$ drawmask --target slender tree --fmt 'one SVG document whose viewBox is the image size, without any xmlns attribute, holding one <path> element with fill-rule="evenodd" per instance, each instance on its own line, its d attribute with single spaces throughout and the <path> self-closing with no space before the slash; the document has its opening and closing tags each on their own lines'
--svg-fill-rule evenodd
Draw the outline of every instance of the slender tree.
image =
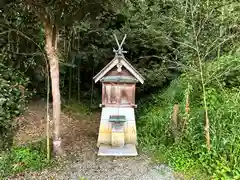
<svg viewBox="0 0 240 180">
<path fill-rule="evenodd" d="M 81 0 L 77 1 L 63 0 L 50 1 L 36 0 L 23 0 L 19 3 L 24 6 L 27 10 L 31 10 L 37 17 L 43 26 L 45 34 L 45 51 L 48 58 L 50 70 L 51 84 L 52 89 L 53 109 L 54 134 L 53 141 L 53 149 L 56 155 L 61 155 L 63 152 L 61 147 L 60 124 L 61 103 L 59 81 L 59 58 L 58 37 L 61 27 L 71 26 L 75 21 L 80 21 L 85 18 L 89 18 L 96 17 L 101 10 L 108 8 L 113 8 L 112 3 L 106 0 L 104 1 L 90 0 L 86 2 Z"/>
</svg>

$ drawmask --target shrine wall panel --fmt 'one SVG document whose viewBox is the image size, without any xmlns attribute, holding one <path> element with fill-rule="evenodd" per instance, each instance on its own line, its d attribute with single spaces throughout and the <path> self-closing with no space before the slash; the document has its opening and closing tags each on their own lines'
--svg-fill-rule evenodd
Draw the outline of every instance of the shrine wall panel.
<svg viewBox="0 0 240 180">
<path fill-rule="evenodd" d="M 131 105 L 135 104 L 135 84 L 123 83 L 103 83 L 102 94 L 102 104 L 107 105 Z"/>
</svg>

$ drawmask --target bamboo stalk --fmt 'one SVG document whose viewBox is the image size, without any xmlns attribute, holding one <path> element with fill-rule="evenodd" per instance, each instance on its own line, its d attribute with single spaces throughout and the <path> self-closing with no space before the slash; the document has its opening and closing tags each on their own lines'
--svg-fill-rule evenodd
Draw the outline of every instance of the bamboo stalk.
<svg viewBox="0 0 240 180">
<path fill-rule="evenodd" d="M 72 67 L 69 67 L 69 76 L 68 91 L 68 100 L 71 100 L 71 96 L 72 82 Z M 70 56 L 71 46 L 73 36 L 71 31 L 70 41 L 69 39 L 68 48 L 68 56 L 67 54 L 68 58 L 68 59 L 72 57 Z"/>
<path fill-rule="evenodd" d="M 50 86 L 49 73 L 47 76 L 47 123 L 46 128 L 47 144 L 47 159 L 49 162 L 50 158 L 50 132 L 49 134 L 50 125 L 49 110 L 49 98 L 50 90 Z"/>
<path fill-rule="evenodd" d="M 78 91 L 78 94 L 77 92 L 78 96 L 78 102 L 80 102 L 80 63 L 78 63 L 78 67 L 77 70 L 78 72 L 77 73 L 78 77 L 77 75 L 78 81 L 78 89 L 77 87 Z"/>
<path fill-rule="evenodd" d="M 92 84 L 91 93 L 91 100 L 90 104 L 91 102 L 91 106 L 92 108 L 93 96 L 93 90 L 94 86 L 94 82 L 92 79 Z M 94 67 L 93 65 L 92 74 L 92 78 L 93 80 L 94 74 Z"/>
<path fill-rule="evenodd" d="M 71 100 L 71 96 L 72 82 L 72 67 L 68 67 L 70 68 L 69 71 L 69 82 L 68 91 L 69 89 L 68 94 L 68 99 Z"/>
<path fill-rule="evenodd" d="M 212 150 L 211 149 L 210 135 L 209 128 L 210 127 L 209 122 L 208 112 L 206 108 L 205 113 L 205 129 L 204 127 L 205 133 L 206 143 L 208 151 Z"/>
<path fill-rule="evenodd" d="M 202 89 L 203 95 L 202 93 L 203 98 L 203 102 L 205 115 L 204 121 L 205 120 L 204 134 L 206 139 L 206 144 L 208 152 L 209 151 L 211 150 L 210 135 L 209 129 L 210 125 L 209 126 L 208 109 L 206 95 L 206 89 L 205 84 L 204 80 L 205 81 L 203 73 L 203 67 L 202 60 L 203 60 L 200 53 L 199 47 L 198 34 L 196 33 L 196 29 L 195 25 L 197 24 L 193 23 L 192 22 L 192 26 L 195 38 L 195 43 L 198 63 L 199 65 L 200 74 Z M 209 5 L 209 1 L 207 1 L 207 6 Z M 192 10 L 192 12 L 192 18 L 194 15 Z"/>
</svg>

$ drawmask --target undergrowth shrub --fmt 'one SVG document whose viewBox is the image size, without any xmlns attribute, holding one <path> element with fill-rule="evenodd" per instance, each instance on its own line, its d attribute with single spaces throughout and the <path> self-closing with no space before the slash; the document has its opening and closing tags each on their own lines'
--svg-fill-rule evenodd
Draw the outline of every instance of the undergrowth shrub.
<svg viewBox="0 0 240 180">
<path fill-rule="evenodd" d="M 26 87 L 28 83 L 28 79 L 24 77 L 21 73 L 15 70 L 9 68 L 0 63 L 0 140 L 1 138 L 0 145 L 0 150 L 8 147 L 11 145 L 14 132 L 16 127 L 15 127 L 13 119 L 21 114 L 26 106 L 26 101 L 29 94 L 27 91 Z"/>
<path fill-rule="evenodd" d="M 0 153 L 0 178 L 3 177 L 1 178 L 12 176 L 27 170 L 36 171 L 40 170 L 43 168 L 52 164 L 52 162 L 47 160 L 46 155 L 46 140 L 45 140 L 34 143 L 28 144 L 18 147 L 14 147 L 10 150 L 5 152 Z"/>
<path fill-rule="evenodd" d="M 164 159 L 171 166 L 177 170 L 186 172 L 196 168 L 203 170 L 214 179 L 240 179 L 240 140 L 239 136 L 240 132 L 240 123 L 239 119 L 240 115 L 240 92 L 239 88 L 240 82 L 238 77 L 240 62 L 238 57 L 230 56 L 226 56 L 204 65 L 204 77 L 206 85 L 206 96 L 208 107 L 210 126 L 211 150 L 209 153 L 205 145 L 204 128 L 204 112 L 203 108 L 201 82 L 200 75 L 193 71 L 184 73 L 180 78 L 175 81 L 164 91 L 153 95 L 150 101 L 141 107 L 139 111 L 138 129 L 140 142 L 145 148 L 155 152 L 156 158 Z M 178 114 L 179 130 L 179 137 L 175 140 L 171 133 L 171 116 L 173 112 L 173 107 L 175 103 L 179 104 L 180 110 Z M 185 115 L 186 93 L 190 83 L 190 110 L 188 116 Z M 184 120 L 188 121 L 184 130 L 182 125 Z"/>
<path fill-rule="evenodd" d="M 84 103 L 71 100 L 72 101 L 67 101 L 63 106 L 63 111 L 70 114 L 75 117 L 82 118 L 85 116 L 90 115 L 92 114 L 92 110 L 89 106 Z"/>
</svg>

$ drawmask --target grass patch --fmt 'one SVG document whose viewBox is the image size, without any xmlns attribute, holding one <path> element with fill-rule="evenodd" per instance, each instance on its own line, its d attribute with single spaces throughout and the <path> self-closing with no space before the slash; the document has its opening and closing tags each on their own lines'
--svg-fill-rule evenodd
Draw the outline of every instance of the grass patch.
<svg viewBox="0 0 240 180">
<path fill-rule="evenodd" d="M 144 149 L 148 149 L 154 156 L 155 161 L 166 163 L 176 171 L 185 174 L 189 177 L 196 179 L 233 180 L 240 179 L 240 140 L 239 136 L 240 132 L 240 123 L 239 119 L 240 115 L 240 93 L 239 89 L 240 85 L 240 78 L 233 78 L 240 73 L 231 67 L 239 66 L 239 59 L 235 57 L 224 57 L 211 63 L 207 63 L 204 67 L 206 79 L 210 79 L 206 86 L 206 90 L 205 97 L 207 102 L 210 125 L 211 151 L 207 151 L 204 130 L 205 119 L 203 107 L 203 96 L 201 84 L 201 79 L 198 73 L 194 72 L 187 72 L 178 79 L 172 82 L 170 86 L 163 92 L 156 93 L 146 103 L 142 103 L 138 111 L 138 118 L 137 122 L 138 126 L 138 136 L 140 143 Z M 179 104 L 179 109 L 177 117 L 177 125 L 172 127 L 172 122 L 173 108 L 175 104 Z M 214 74 L 222 74 L 217 80 L 210 81 Z M 186 112 L 186 106 L 191 110 Z M 224 72 L 227 68 L 229 72 Z"/>
<path fill-rule="evenodd" d="M 86 116 L 91 116 L 93 111 L 90 107 L 83 103 L 81 103 L 74 101 L 70 101 L 66 102 L 63 106 L 63 111 L 66 113 L 70 114 L 74 117 L 78 118 L 82 118 Z"/>
<path fill-rule="evenodd" d="M 48 161 L 46 157 L 46 145 L 45 140 L 34 143 L 32 143 L 17 147 L 14 147 L 8 151 L 2 152 L 1 151 L 0 158 L 0 178 L 3 178 L 16 175 L 25 171 L 37 171 L 41 170 L 46 167 L 53 165 L 53 161 Z"/>
</svg>

